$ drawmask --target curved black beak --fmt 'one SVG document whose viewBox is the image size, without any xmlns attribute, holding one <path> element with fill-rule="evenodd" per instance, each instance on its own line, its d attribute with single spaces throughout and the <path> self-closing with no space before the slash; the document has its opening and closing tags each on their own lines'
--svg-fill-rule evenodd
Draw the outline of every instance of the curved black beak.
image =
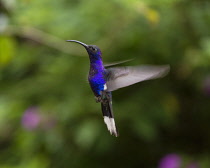
<svg viewBox="0 0 210 168">
<path fill-rule="evenodd" d="M 73 42 L 78 43 L 85 47 L 86 49 L 88 46 L 88 45 L 82 42 L 75 40 L 65 40 L 68 42 Z"/>
</svg>

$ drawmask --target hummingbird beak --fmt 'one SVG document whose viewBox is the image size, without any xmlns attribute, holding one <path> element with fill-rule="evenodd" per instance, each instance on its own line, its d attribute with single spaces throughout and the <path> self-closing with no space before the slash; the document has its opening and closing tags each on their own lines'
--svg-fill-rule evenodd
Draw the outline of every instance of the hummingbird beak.
<svg viewBox="0 0 210 168">
<path fill-rule="evenodd" d="M 75 40 L 65 40 L 68 42 L 73 42 L 78 43 L 85 47 L 86 49 L 88 46 L 88 45 L 79 41 Z"/>
</svg>

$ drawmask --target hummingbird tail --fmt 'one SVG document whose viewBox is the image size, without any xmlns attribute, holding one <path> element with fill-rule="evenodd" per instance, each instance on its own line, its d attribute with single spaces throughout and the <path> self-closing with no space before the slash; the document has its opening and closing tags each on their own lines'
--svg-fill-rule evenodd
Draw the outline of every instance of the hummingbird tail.
<svg viewBox="0 0 210 168">
<path fill-rule="evenodd" d="M 112 103 L 111 92 L 107 92 L 103 91 L 102 96 L 101 107 L 104 119 L 105 124 L 106 124 L 108 129 L 111 134 L 117 137 L 118 136 L 118 132 L 116 127 L 113 113 L 112 108 Z"/>
</svg>

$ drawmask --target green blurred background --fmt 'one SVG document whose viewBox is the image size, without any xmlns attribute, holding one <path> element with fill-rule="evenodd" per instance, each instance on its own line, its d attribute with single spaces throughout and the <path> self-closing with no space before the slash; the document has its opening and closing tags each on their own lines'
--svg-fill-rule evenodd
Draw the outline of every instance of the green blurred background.
<svg viewBox="0 0 210 168">
<path fill-rule="evenodd" d="M 174 168 L 169 166 L 160 166 L 161 158 L 172 155 L 178 157 L 180 166 L 176 168 L 210 168 L 210 162 L 210 62 L 210 2 L 203 0 L 111 0 L 107 1 L 93 0 L 0 0 L 0 168 L 98 168 L 117 167 L 126 168 L 130 167 L 153 168 Z M 113 92 L 113 105 L 116 121 L 120 134 L 118 138 L 111 136 L 103 122 L 100 105 L 96 104 L 86 78 L 89 68 L 89 60 L 85 49 L 77 44 L 64 42 L 71 39 L 78 40 L 88 44 L 94 44 L 100 47 L 103 53 L 103 60 L 107 63 L 135 58 L 124 65 L 152 64 L 157 65 L 168 64 L 172 67 L 169 75 L 165 78 L 140 83 Z"/>
</svg>

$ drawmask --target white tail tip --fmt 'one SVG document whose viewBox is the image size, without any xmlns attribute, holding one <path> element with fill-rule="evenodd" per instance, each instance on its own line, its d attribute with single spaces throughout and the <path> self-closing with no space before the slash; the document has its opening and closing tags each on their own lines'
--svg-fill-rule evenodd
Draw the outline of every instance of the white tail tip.
<svg viewBox="0 0 210 168">
<path fill-rule="evenodd" d="M 106 116 L 104 116 L 104 121 L 107 126 L 108 129 L 111 134 L 116 136 L 117 138 L 118 135 L 117 130 L 115 124 L 114 118 L 110 118 Z"/>
</svg>

